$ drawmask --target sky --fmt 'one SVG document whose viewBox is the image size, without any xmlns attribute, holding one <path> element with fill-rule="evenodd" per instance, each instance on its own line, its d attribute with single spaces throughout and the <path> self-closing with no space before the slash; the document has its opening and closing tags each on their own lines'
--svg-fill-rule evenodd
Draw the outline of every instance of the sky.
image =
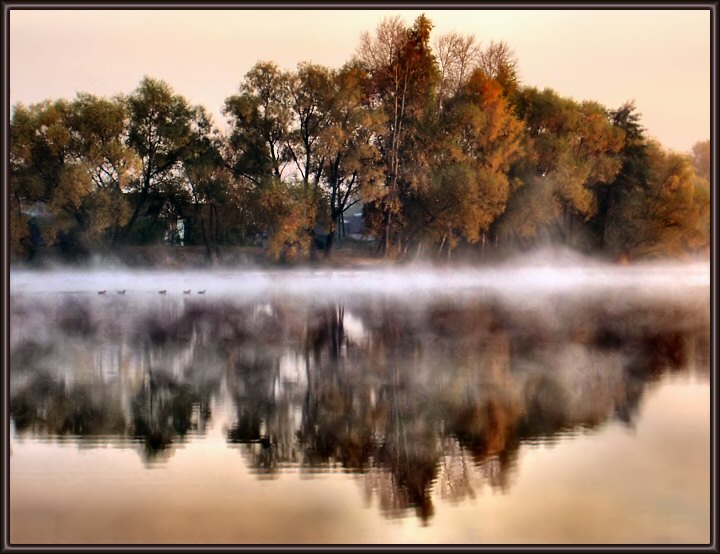
<svg viewBox="0 0 720 554">
<path fill-rule="evenodd" d="M 674 151 L 689 151 L 695 142 L 710 139 L 710 10 L 699 10 L 211 10 L 12 10 L 10 14 L 10 102 L 29 104 L 47 99 L 73 98 L 78 91 L 103 96 L 132 92 L 145 75 L 162 79 L 192 103 L 205 106 L 220 129 L 226 126 L 221 111 L 225 98 L 236 93 L 243 76 L 258 61 L 273 61 L 286 70 L 305 60 L 337 68 L 354 56 L 362 31 L 373 31 L 384 17 L 400 15 L 408 25 L 423 12 L 434 24 L 433 37 L 453 31 L 466 35 L 473 34 L 483 44 L 500 40 L 507 42 L 517 56 L 521 82 L 527 86 L 548 87 L 577 100 L 596 100 L 611 109 L 633 99 L 649 135 Z"/>
</svg>

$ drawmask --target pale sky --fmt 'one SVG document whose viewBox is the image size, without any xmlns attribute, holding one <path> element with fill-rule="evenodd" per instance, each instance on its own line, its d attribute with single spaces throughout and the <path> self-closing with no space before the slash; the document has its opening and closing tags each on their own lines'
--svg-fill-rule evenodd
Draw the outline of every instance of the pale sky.
<svg viewBox="0 0 720 554">
<path fill-rule="evenodd" d="M 289 70 L 303 60 L 338 68 L 353 56 L 363 30 L 373 31 L 384 16 L 400 15 L 409 25 L 423 10 L 103 10 L 12 10 L 10 16 L 10 101 L 28 104 L 51 98 L 73 98 L 78 91 L 104 96 L 132 92 L 145 74 L 166 81 L 189 101 L 206 107 L 219 127 L 226 125 L 220 112 L 225 98 L 235 93 L 245 73 L 259 60 L 273 61 Z M 612 109 L 634 99 L 648 133 L 670 149 L 688 152 L 695 142 L 710 138 L 710 10 L 455 10 L 424 10 L 435 26 L 433 36 L 453 31 L 475 35 L 483 45 L 492 40 L 505 40 L 516 52 L 522 84 L 552 89 L 578 100 L 595 100 Z"/>
</svg>

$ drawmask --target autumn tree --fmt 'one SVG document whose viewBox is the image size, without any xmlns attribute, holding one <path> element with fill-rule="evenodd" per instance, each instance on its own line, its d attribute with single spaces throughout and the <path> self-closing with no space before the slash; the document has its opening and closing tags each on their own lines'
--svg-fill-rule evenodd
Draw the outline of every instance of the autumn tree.
<svg viewBox="0 0 720 554">
<path fill-rule="evenodd" d="M 60 173 L 64 170 L 66 154 L 71 139 L 63 120 L 69 108 L 66 101 L 48 102 L 27 107 L 21 104 L 15 106 L 10 123 L 10 145 L 9 158 L 10 188 L 9 202 L 11 237 L 11 249 L 17 254 L 24 255 L 30 251 L 34 242 L 38 242 L 41 237 L 32 238 L 30 224 L 34 222 L 30 213 L 33 207 L 49 203 Z"/>
<path fill-rule="evenodd" d="M 648 179 L 649 163 L 645 130 L 640 122 L 641 118 L 633 102 L 626 102 L 619 109 L 610 111 L 610 116 L 612 124 L 623 133 L 622 145 L 619 155 L 621 165 L 620 170 L 613 181 L 598 188 L 598 212 L 594 220 L 594 229 L 600 250 L 605 248 L 610 227 L 618 225 L 619 208 L 626 196 L 638 188 L 644 189 Z"/>
<path fill-rule="evenodd" d="M 515 233 L 514 228 L 522 226 L 525 230 L 525 238 L 531 238 L 546 229 L 550 236 L 567 244 L 575 244 L 579 238 L 575 232 L 586 234 L 584 241 L 592 243 L 594 239 L 588 236 L 590 221 L 598 214 L 598 191 L 614 179 L 621 167 L 620 153 L 624 136 L 623 131 L 612 124 L 609 112 L 601 105 L 593 101 L 577 102 L 568 98 L 563 98 L 549 88 L 542 91 L 529 87 L 521 92 L 516 103 L 517 114 L 525 121 L 528 146 L 525 158 L 519 162 L 514 172 L 529 189 L 523 193 L 513 195 L 508 204 L 508 211 L 498 223 L 497 231 L 507 238 Z M 535 214 L 527 214 L 523 198 L 534 190 L 539 193 L 540 189 L 553 191 L 543 209 Z"/>
<path fill-rule="evenodd" d="M 200 238 L 210 260 L 215 261 L 218 257 L 218 244 L 222 242 L 221 234 L 227 225 L 228 204 L 233 180 L 232 172 L 225 166 L 222 154 L 222 138 L 218 136 L 204 136 L 197 139 L 191 152 L 184 160 L 184 174 L 190 189 L 193 208 L 186 213 L 192 216 L 192 229 L 189 240 Z M 193 238 L 192 231 L 201 236 Z"/>
<path fill-rule="evenodd" d="M 709 183 L 696 174 L 691 156 L 663 150 L 656 142 L 648 142 L 646 146 L 647 152 L 647 171 L 645 181 L 636 184 L 624 194 L 613 218 L 613 224 L 608 230 L 607 249 L 629 257 L 656 257 L 666 255 L 677 256 L 709 247 L 710 213 L 710 196 Z"/>
<path fill-rule="evenodd" d="M 311 234 L 318 208 L 308 197 L 311 180 L 316 186 L 322 172 L 322 165 L 315 154 L 318 136 L 324 125 L 327 92 L 322 85 L 329 79 L 326 69 L 309 64 L 301 64 L 297 73 L 283 72 L 272 62 L 258 62 L 245 76 L 240 86 L 240 94 L 226 98 L 224 112 L 228 116 L 231 129 L 228 144 L 226 163 L 236 178 L 249 180 L 252 184 L 250 193 L 255 218 L 259 227 L 270 234 L 270 250 L 275 258 L 307 254 L 310 250 Z"/>
<path fill-rule="evenodd" d="M 88 224 L 88 228 L 100 233 L 105 229 L 111 229 L 113 242 L 120 238 L 120 231 L 128 220 L 130 209 L 125 194 L 140 175 L 140 160 L 136 153 L 126 144 L 129 114 L 127 104 L 122 97 L 111 99 L 100 98 L 87 94 L 79 94 L 74 102 L 68 116 L 68 125 L 72 138 L 72 150 L 77 164 L 81 164 L 88 173 L 94 186 L 94 194 L 88 201 L 92 207 L 88 211 L 92 220 Z"/>
<path fill-rule="evenodd" d="M 326 256 L 332 252 L 336 239 L 343 228 L 343 216 L 348 209 L 360 201 L 372 201 L 380 191 L 382 176 L 379 150 L 373 140 L 383 129 L 383 114 L 370 105 L 370 81 L 368 73 L 358 64 L 348 64 L 333 74 L 332 91 L 332 101 L 329 108 L 327 124 L 319 138 L 318 149 L 326 167 L 323 181 L 328 193 L 330 228 L 325 244 Z"/>
<path fill-rule="evenodd" d="M 493 79 L 499 83 L 505 95 L 510 96 L 517 92 L 520 84 L 518 73 L 518 63 L 514 52 L 510 46 L 503 41 L 491 41 L 488 46 L 480 50 L 478 56 L 477 67 L 487 76 Z"/>
<path fill-rule="evenodd" d="M 385 195 L 369 208 L 379 213 L 383 229 L 377 229 L 382 235 L 386 255 L 389 255 L 393 240 L 400 242 L 399 229 L 402 225 L 403 196 L 412 188 L 417 186 L 424 175 L 421 128 L 429 112 L 435 108 L 435 92 L 439 77 L 436 59 L 430 45 L 431 21 L 422 14 L 415 21 L 412 27 L 406 28 L 398 18 L 384 20 L 378 27 L 374 37 L 367 33 L 362 35 L 358 56 L 360 61 L 366 65 L 373 80 L 375 102 L 384 112 L 386 119 L 386 128 L 378 138 L 386 175 Z"/>
<path fill-rule="evenodd" d="M 306 194 L 312 191 L 316 196 L 326 162 L 325 156 L 318 153 L 320 138 L 330 123 L 330 114 L 334 92 L 332 71 L 320 65 L 308 63 L 300 63 L 296 72 L 291 73 L 288 78 L 290 105 L 294 120 L 287 143 L 287 148 L 302 182 Z"/>
<path fill-rule="evenodd" d="M 268 247 L 271 255 L 277 260 L 292 262 L 307 257 L 312 247 L 312 236 L 308 231 L 312 226 L 316 216 L 313 210 L 309 210 L 302 187 L 296 182 L 288 182 L 273 178 L 265 183 L 263 187 L 258 193 L 259 203 L 258 207 L 261 224 L 269 233 Z"/>
<path fill-rule="evenodd" d="M 480 242 L 484 246 L 490 226 L 504 210 L 511 188 L 508 170 L 521 151 L 522 123 L 516 117 L 498 82 L 488 77 L 477 68 L 453 98 L 448 100 L 443 110 L 437 135 L 442 137 L 429 186 L 413 194 L 413 224 L 416 229 L 447 248 L 448 254 L 460 239 L 470 243 Z"/>
</svg>

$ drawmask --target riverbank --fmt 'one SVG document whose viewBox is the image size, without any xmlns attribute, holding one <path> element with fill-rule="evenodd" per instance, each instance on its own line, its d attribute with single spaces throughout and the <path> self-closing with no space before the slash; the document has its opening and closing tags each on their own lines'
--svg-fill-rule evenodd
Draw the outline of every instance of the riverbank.
<svg viewBox="0 0 720 554">
<path fill-rule="evenodd" d="M 204 246 L 179 246 L 163 245 L 118 247 L 109 252 L 97 252 L 80 257 L 67 257 L 54 247 L 38 248 L 30 259 L 11 259 L 11 267 L 21 269 L 47 269 L 70 266 L 81 268 L 108 267 L 124 267 L 134 269 L 202 269 L 214 267 L 254 267 L 266 269 L 273 268 L 316 267 L 346 269 L 355 269 L 414 264 L 419 263 L 437 266 L 498 263 L 519 257 L 542 258 L 549 262 L 565 262 L 572 259 L 589 258 L 612 264 L 627 265 L 664 258 L 660 256 L 648 256 L 635 259 L 624 256 L 613 258 L 601 255 L 589 256 L 565 247 L 546 247 L 527 252 L 512 250 L 491 252 L 482 257 L 459 251 L 453 255 L 452 259 L 409 256 L 397 259 L 384 257 L 373 243 L 356 241 L 344 244 L 327 257 L 320 251 L 316 251 L 308 258 L 291 260 L 276 260 L 266 248 L 249 246 L 230 246 L 218 248 L 214 259 L 210 259 Z M 695 255 L 665 257 L 683 262 L 709 259 L 709 250 Z"/>
<path fill-rule="evenodd" d="M 331 256 L 325 257 L 322 251 L 317 251 L 307 259 L 299 260 L 276 260 L 265 248 L 248 246 L 219 247 L 213 260 L 203 246 L 176 246 L 164 245 L 142 246 L 124 246 L 116 248 L 109 252 L 96 252 L 88 255 L 71 257 L 64 255 L 59 249 L 51 247 L 38 248 L 29 259 L 11 259 L 12 268 L 46 269 L 58 266 L 95 267 L 102 266 L 108 267 L 121 266 L 130 268 L 191 269 L 214 267 L 226 267 L 249 266 L 264 268 L 308 266 L 319 266 L 333 268 L 355 268 L 372 267 L 397 263 L 377 254 L 374 246 L 366 243 L 344 245 L 335 250 Z"/>
</svg>

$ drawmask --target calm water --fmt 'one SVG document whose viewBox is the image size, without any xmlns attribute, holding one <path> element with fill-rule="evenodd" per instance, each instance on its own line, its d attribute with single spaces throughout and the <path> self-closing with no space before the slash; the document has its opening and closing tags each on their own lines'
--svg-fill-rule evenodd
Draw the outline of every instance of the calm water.
<svg viewBox="0 0 720 554">
<path fill-rule="evenodd" d="M 166 273 L 89 272 L 11 273 L 10 472 L 11 542 L 16 543 L 618 543 L 707 543 L 710 529 L 710 456 L 709 265 L 616 267 L 531 263 L 522 266 L 480 270 L 441 270 Z"/>
</svg>

